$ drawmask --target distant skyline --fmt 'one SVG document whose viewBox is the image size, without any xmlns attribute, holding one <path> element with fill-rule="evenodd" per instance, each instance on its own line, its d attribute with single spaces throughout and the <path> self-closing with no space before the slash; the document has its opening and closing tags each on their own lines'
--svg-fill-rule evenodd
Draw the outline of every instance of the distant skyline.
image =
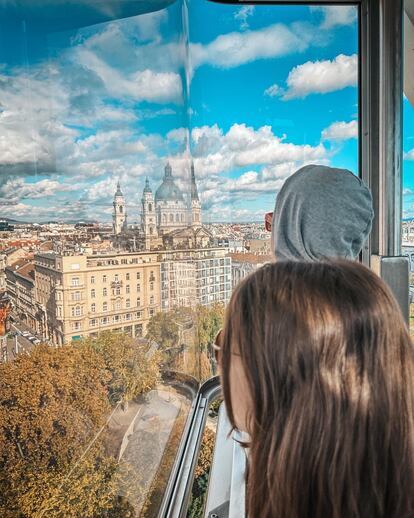
<svg viewBox="0 0 414 518">
<path fill-rule="evenodd" d="M 120 181 L 126 198 L 129 222 L 139 221 L 140 199 L 147 175 L 154 191 L 162 177 L 166 161 L 170 160 L 177 180 L 184 189 L 189 176 L 190 152 L 194 162 L 205 221 L 261 221 L 265 212 L 273 210 L 275 195 L 290 174 L 306 163 L 322 163 L 348 168 L 357 174 L 358 158 L 358 94 L 357 90 L 358 48 L 357 9 L 353 6 L 226 6 L 199 0 L 188 0 L 188 13 L 182 0 L 178 0 L 168 8 L 158 12 L 58 33 L 9 32 L 0 49 L 0 216 L 28 221 L 65 220 L 89 220 L 110 221 L 116 182 Z M 404 217 L 414 217 L 414 141 L 414 111 L 405 99 L 404 119 L 405 127 L 404 149 L 405 153 Z"/>
</svg>

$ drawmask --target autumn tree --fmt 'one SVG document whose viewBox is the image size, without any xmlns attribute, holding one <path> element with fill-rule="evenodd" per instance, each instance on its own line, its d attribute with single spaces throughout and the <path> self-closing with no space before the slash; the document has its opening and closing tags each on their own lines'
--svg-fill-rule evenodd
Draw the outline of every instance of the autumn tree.
<svg viewBox="0 0 414 518">
<path fill-rule="evenodd" d="M 195 317 L 197 337 L 198 344 L 201 350 L 206 351 L 208 346 L 213 343 L 217 333 L 223 325 L 225 312 L 225 306 L 221 303 L 215 303 L 209 306 L 198 305 L 195 311 Z"/>
<path fill-rule="evenodd" d="M 38 509 L 57 491 L 56 482 L 66 476 L 71 466 L 76 463 L 105 421 L 109 408 L 106 385 L 109 379 L 104 364 L 99 356 L 83 349 L 60 348 L 56 349 L 45 346 L 34 347 L 31 355 L 19 355 L 14 362 L 0 365 L 0 516 L 5 517 L 35 517 Z M 82 485 L 98 493 L 104 492 L 97 477 L 103 472 L 98 467 L 103 466 L 104 478 L 107 478 L 106 468 L 97 457 L 90 460 L 91 465 L 82 478 Z M 78 493 L 73 500 L 81 500 Z M 60 516 L 49 512 L 48 516 Z M 77 516 L 88 516 L 82 512 Z M 75 484 L 73 490 L 80 486 Z"/>
<path fill-rule="evenodd" d="M 147 328 L 146 338 L 157 343 L 161 349 L 169 348 L 178 345 L 179 335 L 179 327 L 176 321 L 176 314 L 173 312 L 159 312 L 152 317 L 149 322 Z"/>
<path fill-rule="evenodd" d="M 141 394 L 153 388 L 159 380 L 160 372 L 160 355 L 156 350 L 151 351 L 145 343 L 136 340 L 125 334 L 110 332 L 104 332 L 96 339 L 86 338 L 77 346 L 81 350 L 90 350 L 101 359 L 109 376 L 107 384 L 109 397 L 111 404 L 115 404 L 122 400 L 126 402 Z"/>
</svg>

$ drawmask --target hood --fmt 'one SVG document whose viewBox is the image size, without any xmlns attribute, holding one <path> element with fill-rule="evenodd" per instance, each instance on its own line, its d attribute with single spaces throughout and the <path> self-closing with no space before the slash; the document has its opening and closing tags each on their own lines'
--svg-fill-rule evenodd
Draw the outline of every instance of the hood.
<svg viewBox="0 0 414 518">
<path fill-rule="evenodd" d="M 302 168 L 287 179 L 277 196 L 272 223 L 272 248 L 278 260 L 299 260 L 312 261 L 329 258 L 338 258 L 353 259 L 357 258 L 371 230 L 374 213 L 371 194 L 364 182 L 348 170 L 318 165 L 309 165 Z"/>
</svg>

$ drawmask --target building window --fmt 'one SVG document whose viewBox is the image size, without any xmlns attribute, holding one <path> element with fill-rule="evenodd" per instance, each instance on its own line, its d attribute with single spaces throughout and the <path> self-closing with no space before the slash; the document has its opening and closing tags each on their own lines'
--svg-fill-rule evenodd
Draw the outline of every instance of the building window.
<svg viewBox="0 0 414 518">
<path fill-rule="evenodd" d="M 62 309 L 63 308 L 59 307 L 57 309 L 57 316 L 60 317 L 62 316 Z"/>
<path fill-rule="evenodd" d="M 167 223 L 167 218 L 166 214 L 163 214 L 162 220 L 163 218 L 163 223 Z"/>
<path fill-rule="evenodd" d="M 119 287 L 118 286 L 115 290 L 115 295 L 120 295 L 121 293 L 121 288 Z"/>
<path fill-rule="evenodd" d="M 137 272 L 136 276 L 137 280 L 140 280 L 141 277 L 140 272 Z"/>
<path fill-rule="evenodd" d="M 94 302 L 91 306 L 91 312 L 95 313 L 96 311 L 96 305 Z"/>
<path fill-rule="evenodd" d="M 137 301 L 137 305 L 136 303 L 137 307 L 140 307 L 141 303 L 141 300 L 138 296 Z"/>
<path fill-rule="evenodd" d="M 129 320 L 127 321 L 131 320 L 131 314 L 129 313 L 125 315 L 125 320 Z"/>
<path fill-rule="evenodd" d="M 148 206 L 148 211 L 151 212 L 152 212 L 152 205 L 150 202 Z"/>
<path fill-rule="evenodd" d="M 72 277 L 72 286 L 78 286 L 80 285 L 80 281 L 79 277 Z"/>
<path fill-rule="evenodd" d="M 91 298 L 95 298 L 96 296 L 96 294 L 95 289 L 92 289 L 91 292 Z"/>
<path fill-rule="evenodd" d="M 130 279 L 130 273 L 126 273 L 126 280 L 129 281 Z"/>
<path fill-rule="evenodd" d="M 103 317 L 101 320 L 101 324 L 107 324 L 108 320 L 108 317 Z"/>
<path fill-rule="evenodd" d="M 119 322 L 121 318 L 120 319 L 120 315 L 114 315 L 113 320 L 115 322 Z"/>
<path fill-rule="evenodd" d="M 170 222 L 174 222 L 174 218 L 173 214 L 170 214 L 169 218 Z"/>
<path fill-rule="evenodd" d="M 95 276 L 91 276 L 90 280 L 91 284 L 94 284 L 95 282 Z"/>
<path fill-rule="evenodd" d="M 181 214 L 181 221 L 183 224 L 184 220 L 184 216 L 185 215 Z"/>
<path fill-rule="evenodd" d="M 138 283 L 137 286 L 137 292 L 139 293 L 141 291 L 140 288 L 140 283 Z"/>
<path fill-rule="evenodd" d="M 151 296 L 150 299 L 150 304 L 153 305 L 154 303 L 154 296 Z"/>
<path fill-rule="evenodd" d="M 130 285 L 126 285 L 126 294 L 129 294 L 130 292 Z"/>
<path fill-rule="evenodd" d="M 130 308 L 130 299 L 126 299 L 126 308 Z"/>
<path fill-rule="evenodd" d="M 82 314 L 82 308 L 79 306 L 74 306 L 76 307 L 72 307 L 71 312 L 72 316 L 81 316 Z"/>
<path fill-rule="evenodd" d="M 105 283 L 107 282 L 107 275 L 103 275 L 102 279 L 104 284 Z"/>
<path fill-rule="evenodd" d="M 155 310 L 151 308 L 149 311 L 149 315 L 150 317 L 154 316 L 155 312 Z"/>
<path fill-rule="evenodd" d="M 119 276 L 117 273 L 115 276 L 115 282 L 118 282 L 119 280 Z"/>
<path fill-rule="evenodd" d="M 72 326 L 74 330 L 80 330 L 81 328 L 81 322 L 80 322 L 76 321 L 78 322 L 73 322 Z"/>
<path fill-rule="evenodd" d="M 103 296 L 107 296 L 107 288 L 103 288 Z"/>
<path fill-rule="evenodd" d="M 108 304 L 109 303 L 105 302 L 103 304 L 103 310 L 104 312 L 108 310 Z"/>
<path fill-rule="evenodd" d="M 150 282 L 150 290 L 153 291 L 154 289 L 154 283 L 152 282 Z"/>
<path fill-rule="evenodd" d="M 90 322 L 90 326 L 94 327 L 95 325 L 96 327 L 97 323 L 96 319 L 91 319 Z"/>
<path fill-rule="evenodd" d="M 121 308 L 121 301 L 116 301 L 115 306 L 115 310 L 120 310 Z"/>
<path fill-rule="evenodd" d="M 177 223 L 180 221 L 178 212 L 176 215 L 176 219 L 175 217 Z"/>
</svg>

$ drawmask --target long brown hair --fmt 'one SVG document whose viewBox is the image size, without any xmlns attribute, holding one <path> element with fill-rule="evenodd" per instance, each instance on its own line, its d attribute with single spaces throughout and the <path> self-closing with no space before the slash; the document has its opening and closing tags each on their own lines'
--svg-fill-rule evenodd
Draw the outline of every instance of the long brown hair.
<svg viewBox="0 0 414 518">
<path fill-rule="evenodd" d="M 243 281 L 235 290 L 227 310 L 220 357 L 223 391 L 230 420 L 235 427 L 229 377 L 233 352 L 240 354 L 252 401 L 249 418 L 250 450 L 246 504 L 248 518 L 398 518 L 414 516 L 414 349 L 396 301 L 384 283 L 368 269 L 355 262 L 334 262 L 318 263 L 283 262 L 266 265 Z"/>
</svg>

